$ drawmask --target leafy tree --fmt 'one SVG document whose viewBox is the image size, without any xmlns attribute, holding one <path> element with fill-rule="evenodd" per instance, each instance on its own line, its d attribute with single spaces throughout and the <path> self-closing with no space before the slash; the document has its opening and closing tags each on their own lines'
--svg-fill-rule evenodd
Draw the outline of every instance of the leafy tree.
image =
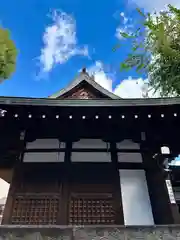
<svg viewBox="0 0 180 240">
<path fill-rule="evenodd" d="M 137 9 L 141 17 L 141 21 L 135 32 L 130 34 L 122 32 L 121 35 L 125 38 L 131 40 L 132 48 L 127 58 L 124 62 L 121 63 L 121 70 L 129 70 L 135 68 L 137 72 L 144 73 L 148 75 L 149 84 L 154 90 L 159 92 L 161 96 L 180 96 L 180 9 L 176 8 L 169 4 L 167 11 L 163 11 L 159 13 L 145 14 L 138 9 Z"/>
<path fill-rule="evenodd" d="M 10 38 L 10 34 L 8 30 L 1 28 L 0 29 L 0 82 L 4 81 L 4 80 L 9 78 L 14 71 L 15 71 L 17 54 L 17 50 L 14 43 Z"/>
</svg>

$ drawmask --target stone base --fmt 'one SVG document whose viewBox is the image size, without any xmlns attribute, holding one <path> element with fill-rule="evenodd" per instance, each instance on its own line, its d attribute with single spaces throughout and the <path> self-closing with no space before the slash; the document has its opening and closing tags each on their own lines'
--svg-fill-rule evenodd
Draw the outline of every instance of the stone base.
<svg viewBox="0 0 180 240">
<path fill-rule="evenodd" d="M 0 240 L 61 240 L 134 240 L 138 239 L 144 240 L 142 239 L 151 240 L 157 240 L 161 239 L 166 240 L 180 240 L 180 225 L 160 226 L 151 226 L 147 227 L 141 226 L 136 227 L 134 226 L 130 227 L 120 226 L 77 226 L 70 227 L 72 226 L 24 226 L 4 225 L 0 225 Z"/>
</svg>

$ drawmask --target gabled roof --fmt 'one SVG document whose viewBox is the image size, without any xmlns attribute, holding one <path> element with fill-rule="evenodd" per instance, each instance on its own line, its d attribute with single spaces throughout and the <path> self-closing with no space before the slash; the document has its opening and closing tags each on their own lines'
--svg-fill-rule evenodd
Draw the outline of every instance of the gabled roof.
<svg viewBox="0 0 180 240">
<path fill-rule="evenodd" d="M 93 76 L 89 76 L 89 75 L 86 71 L 86 69 L 83 69 L 81 73 L 65 88 L 62 89 L 56 93 L 48 97 L 51 98 L 59 98 L 64 95 L 78 86 L 83 82 L 85 82 L 95 89 L 97 91 L 111 99 L 121 99 L 118 96 L 110 92 L 104 88 L 96 82 L 95 81 Z"/>
</svg>

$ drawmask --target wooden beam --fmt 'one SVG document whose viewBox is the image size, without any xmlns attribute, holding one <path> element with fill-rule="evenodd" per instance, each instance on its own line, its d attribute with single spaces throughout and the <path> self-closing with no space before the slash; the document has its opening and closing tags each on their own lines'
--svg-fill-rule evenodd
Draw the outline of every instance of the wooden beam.
<svg viewBox="0 0 180 240">
<path fill-rule="evenodd" d="M 96 153 L 101 152 L 111 152 L 111 149 L 103 148 L 100 149 L 96 148 L 74 148 L 74 149 L 72 148 L 71 152 L 98 152 Z M 24 149 L 23 152 L 34 152 L 32 153 L 41 152 L 65 152 L 66 150 L 66 148 L 56 148 L 50 149 L 40 148 L 38 149 Z M 146 149 L 141 149 L 143 150 L 137 149 L 116 149 L 112 150 L 115 152 L 132 153 L 140 153 L 145 152 L 148 150 Z M 9 152 L 15 152 L 15 150 L 9 150 Z"/>
</svg>

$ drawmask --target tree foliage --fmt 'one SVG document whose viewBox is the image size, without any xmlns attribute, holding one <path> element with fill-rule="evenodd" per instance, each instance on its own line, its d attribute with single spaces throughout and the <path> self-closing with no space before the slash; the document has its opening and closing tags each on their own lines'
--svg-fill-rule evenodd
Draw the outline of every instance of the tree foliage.
<svg viewBox="0 0 180 240">
<path fill-rule="evenodd" d="M 15 71 L 17 54 L 17 50 L 14 43 L 10 38 L 10 34 L 8 30 L 1 28 L 0 29 L 0 82 L 4 81 L 4 80 L 9 78 L 14 71 Z"/>
<path fill-rule="evenodd" d="M 149 84 L 154 90 L 159 92 L 161 96 L 180 96 L 180 9 L 176 8 L 169 4 L 168 9 L 169 10 L 158 13 L 149 14 L 145 14 L 138 9 L 141 19 L 140 25 L 137 28 L 134 33 L 130 34 L 126 34 L 122 33 L 122 36 L 127 39 L 131 38 L 132 48 L 127 58 L 121 65 L 121 70 L 129 70 L 135 68 L 137 72 L 146 73 L 148 76 Z"/>
</svg>

